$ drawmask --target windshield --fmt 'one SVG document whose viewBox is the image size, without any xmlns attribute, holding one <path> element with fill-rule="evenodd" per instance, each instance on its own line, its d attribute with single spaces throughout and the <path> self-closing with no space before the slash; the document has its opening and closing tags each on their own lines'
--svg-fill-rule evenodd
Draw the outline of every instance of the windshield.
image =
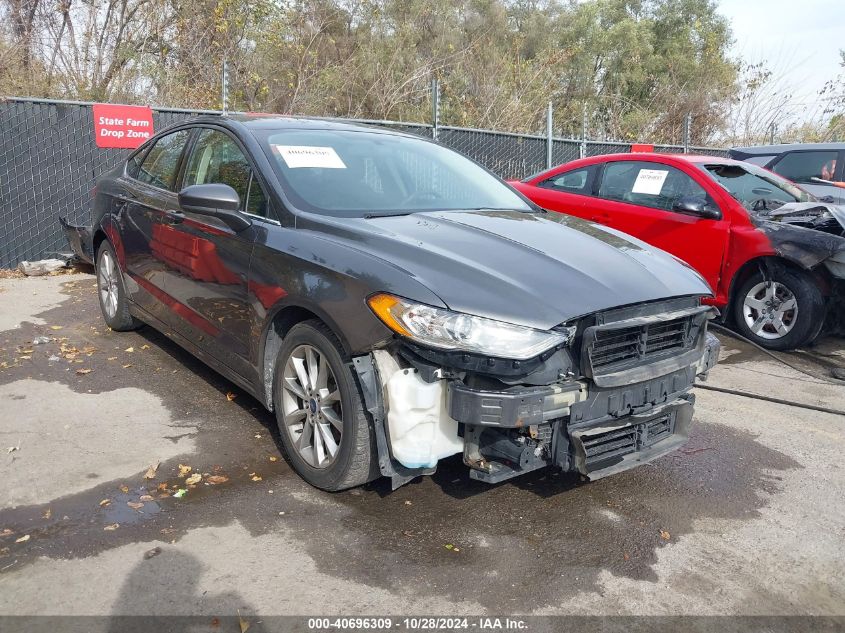
<svg viewBox="0 0 845 633">
<path fill-rule="evenodd" d="M 531 207 L 503 182 L 460 154 L 431 142 L 391 134 L 363 131 L 309 130 L 287 130 L 266 132 L 263 141 L 275 170 L 293 204 L 304 210 L 342 217 L 403 214 L 421 211 L 487 209 L 531 211 Z"/>
<path fill-rule="evenodd" d="M 753 211 L 770 210 L 777 208 L 787 203 L 816 201 L 814 197 L 796 185 L 771 172 L 751 164 L 698 164 L 704 170 L 746 208 Z"/>
</svg>

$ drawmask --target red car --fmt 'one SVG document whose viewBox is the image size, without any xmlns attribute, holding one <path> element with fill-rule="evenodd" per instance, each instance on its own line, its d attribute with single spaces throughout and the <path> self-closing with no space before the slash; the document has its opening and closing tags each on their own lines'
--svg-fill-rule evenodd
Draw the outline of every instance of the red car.
<svg viewBox="0 0 845 633">
<path fill-rule="evenodd" d="M 625 232 L 676 256 L 698 271 L 713 288 L 714 302 L 742 335 L 769 349 L 789 349 L 811 342 L 822 329 L 829 298 L 845 277 L 845 208 L 820 201 L 796 185 L 764 169 L 748 163 L 709 156 L 646 154 L 601 155 L 577 160 L 511 184 L 543 208 L 584 218 Z"/>
</svg>

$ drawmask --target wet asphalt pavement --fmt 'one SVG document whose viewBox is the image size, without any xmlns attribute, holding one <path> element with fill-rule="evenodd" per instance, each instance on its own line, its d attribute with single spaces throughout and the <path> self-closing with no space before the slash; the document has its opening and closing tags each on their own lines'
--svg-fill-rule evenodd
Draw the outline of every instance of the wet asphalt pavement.
<svg viewBox="0 0 845 633">
<path fill-rule="evenodd" d="M 0 614 L 221 614 L 459 613 L 702 614 L 845 614 L 845 480 L 840 459 L 845 445 L 845 417 L 700 389 L 691 441 L 680 451 L 649 465 L 592 483 L 550 471 L 535 473 L 492 487 L 470 480 L 458 456 L 441 463 L 437 473 L 392 492 L 386 480 L 334 495 L 318 491 L 301 482 L 281 457 L 273 414 L 151 327 L 132 333 L 111 333 L 101 320 L 91 275 L 72 276 L 0 281 L 0 601 Z M 745 345 L 723 336 L 723 360 L 708 384 L 845 410 L 845 388 L 786 368 Z M 845 364 L 841 339 L 828 339 L 813 351 L 791 357 L 812 374 Z M 195 472 L 204 476 L 197 486 L 185 483 Z M 154 477 L 143 477 L 158 462 Z"/>
</svg>

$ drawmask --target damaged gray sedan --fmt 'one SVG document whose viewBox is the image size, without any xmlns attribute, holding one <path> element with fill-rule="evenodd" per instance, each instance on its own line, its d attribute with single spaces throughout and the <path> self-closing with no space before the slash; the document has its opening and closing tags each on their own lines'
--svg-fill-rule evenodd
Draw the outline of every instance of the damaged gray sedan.
<svg viewBox="0 0 845 633">
<path fill-rule="evenodd" d="M 460 453 L 473 478 L 492 483 L 551 466 L 597 478 L 649 462 L 686 442 L 693 413 L 695 377 L 704 377 L 718 358 L 718 342 L 706 329 L 717 309 L 701 303 L 711 292 L 699 274 L 675 258 L 615 230 L 542 211 L 477 164 L 435 143 L 398 133 L 323 121 L 272 117 L 204 117 L 159 133 L 97 184 L 92 227 L 66 227 L 77 250 L 96 260 L 101 308 L 109 327 L 124 331 L 147 324 L 159 329 L 276 412 L 282 448 L 293 468 L 313 486 L 337 491 L 386 475 L 396 487 L 414 477 L 433 473 L 439 460 Z"/>
</svg>

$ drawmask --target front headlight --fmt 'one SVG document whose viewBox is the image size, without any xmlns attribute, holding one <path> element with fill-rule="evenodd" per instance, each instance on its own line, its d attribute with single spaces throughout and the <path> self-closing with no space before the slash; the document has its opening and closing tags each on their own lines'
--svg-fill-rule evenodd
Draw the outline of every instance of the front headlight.
<svg viewBox="0 0 845 633">
<path fill-rule="evenodd" d="M 422 345 L 440 349 L 470 352 L 489 356 L 519 360 L 530 359 L 549 349 L 568 343 L 574 334 L 574 327 L 562 332 L 540 330 L 467 314 L 454 312 L 414 302 L 387 294 L 377 294 L 368 299 L 369 306 L 382 322 L 393 331 Z"/>
</svg>

